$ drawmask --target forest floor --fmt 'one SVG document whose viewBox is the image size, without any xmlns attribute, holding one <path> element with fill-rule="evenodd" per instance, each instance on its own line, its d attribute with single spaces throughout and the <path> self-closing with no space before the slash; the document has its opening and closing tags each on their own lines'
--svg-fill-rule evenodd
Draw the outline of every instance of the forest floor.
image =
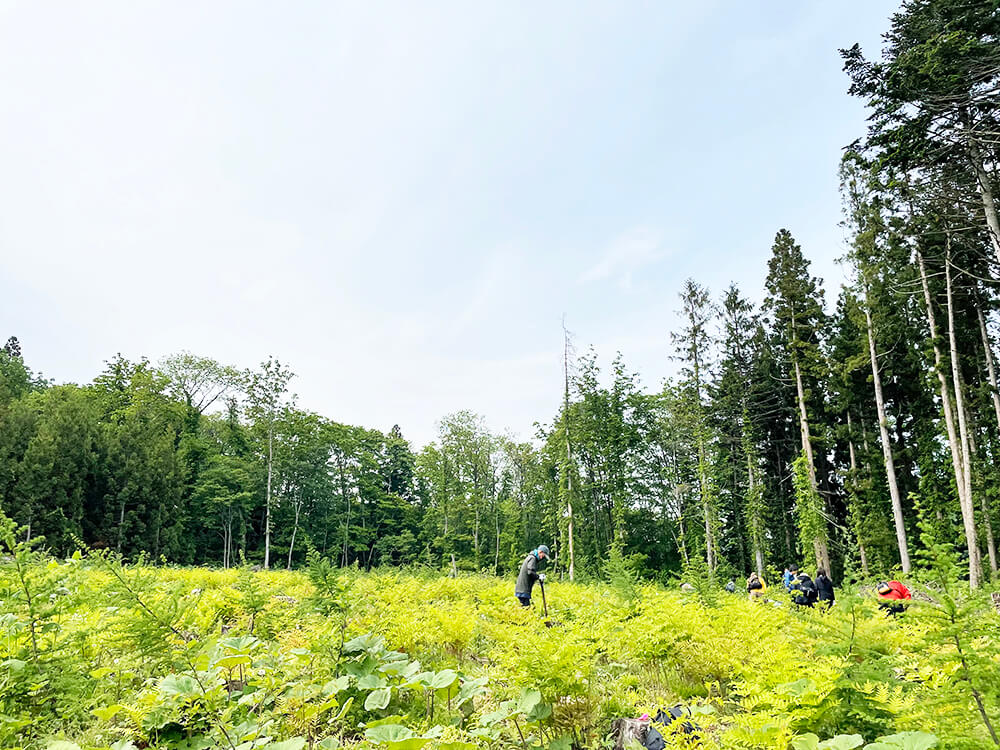
<svg viewBox="0 0 1000 750">
<path fill-rule="evenodd" d="M 912 611 L 897 619 L 884 617 L 870 597 L 845 594 L 831 612 L 796 609 L 776 593 L 771 604 L 712 589 L 686 594 L 656 585 L 546 584 L 550 626 L 543 619 L 538 587 L 532 609 L 517 606 L 512 581 L 474 575 L 451 578 L 428 572 L 386 571 L 365 574 L 318 568 L 305 573 L 116 566 L 106 561 L 78 560 L 41 566 L 25 577 L 34 598 L 31 616 L 19 573 L 10 562 L 0 567 L 4 613 L 0 618 L 0 746 L 32 748 L 235 748 L 239 750 L 356 747 L 457 750 L 479 747 L 606 747 L 612 721 L 683 704 L 697 733 L 668 734 L 668 747 L 796 748 L 855 747 L 884 735 L 921 730 L 941 738 L 940 748 L 990 747 L 989 737 L 946 644 L 935 648 L 933 621 Z M 997 663 L 996 625 L 968 645 Z M 926 735 L 909 735 L 877 748 L 933 747 Z M 838 744 L 817 744 L 838 734 L 859 735 Z M 998 688 L 986 686 L 984 696 L 989 703 Z"/>
</svg>

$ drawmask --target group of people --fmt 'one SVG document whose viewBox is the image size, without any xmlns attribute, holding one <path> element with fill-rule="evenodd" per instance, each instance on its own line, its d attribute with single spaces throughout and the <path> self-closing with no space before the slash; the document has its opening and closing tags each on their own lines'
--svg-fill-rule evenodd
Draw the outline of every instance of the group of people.
<svg viewBox="0 0 1000 750">
<path fill-rule="evenodd" d="M 832 581 L 824 569 L 818 569 L 814 580 L 796 565 L 791 565 L 784 568 L 783 583 L 794 604 L 801 607 L 813 607 L 818 604 L 826 610 L 835 604 L 835 593 Z M 547 545 L 541 545 L 529 553 L 522 563 L 515 587 L 515 596 L 521 605 L 527 607 L 531 605 L 531 593 L 535 583 L 540 582 L 544 585 L 545 575 L 538 570 L 540 564 L 550 558 L 550 551 Z M 876 588 L 880 601 L 880 609 L 893 616 L 902 612 L 904 608 L 902 601 L 911 599 L 911 594 L 907 587 L 898 581 L 880 582 Z M 750 600 L 763 599 L 767 586 L 757 572 L 752 572 L 746 582 L 746 589 Z M 731 581 L 725 586 L 726 590 L 735 593 L 735 583 Z"/>
<path fill-rule="evenodd" d="M 812 607 L 819 603 L 824 607 L 830 608 L 835 602 L 834 585 L 825 570 L 819 569 L 814 581 L 807 573 L 793 565 L 785 568 L 783 575 L 783 583 L 794 604 L 805 607 Z M 748 577 L 746 584 L 747 593 L 751 600 L 763 599 L 766 589 L 766 585 L 758 573 L 754 572 Z"/>
<path fill-rule="evenodd" d="M 824 608 L 832 607 L 835 602 L 835 595 L 833 583 L 826 571 L 818 568 L 815 579 L 794 565 L 785 567 L 783 575 L 783 583 L 794 604 L 803 607 L 813 607 L 817 604 Z M 905 610 L 903 602 L 912 598 L 911 593 L 905 585 L 898 581 L 879 582 L 876 589 L 879 599 L 879 607 L 889 615 L 895 616 Z M 764 598 L 766 586 L 758 574 L 754 572 L 747 578 L 746 589 L 751 600 Z"/>
</svg>

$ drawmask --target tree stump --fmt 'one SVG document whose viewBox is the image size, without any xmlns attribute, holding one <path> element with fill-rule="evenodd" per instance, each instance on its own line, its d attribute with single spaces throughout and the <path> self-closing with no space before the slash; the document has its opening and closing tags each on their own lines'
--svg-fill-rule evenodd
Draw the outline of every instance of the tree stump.
<svg viewBox="0 0 1000 750">
<path fill-rule="evenodd" d="M 650 722 L 648 719 L 644 720 L 628 718 L 618 718 L 612 724 L 612 736 L 614 740 L 614 746 L 615 750 L 624 750 L 630 741 L 634 740 L 643 745 Z"/>
</svg>

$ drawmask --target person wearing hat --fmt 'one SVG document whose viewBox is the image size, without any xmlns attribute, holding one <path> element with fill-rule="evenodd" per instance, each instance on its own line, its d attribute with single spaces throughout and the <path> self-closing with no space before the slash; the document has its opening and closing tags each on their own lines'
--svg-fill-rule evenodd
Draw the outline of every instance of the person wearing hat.
<svg viewBox="0 0 1000 750">
<path fill-rule="evenodd" d="M 541 545 L 526 556 L 521 566 L 515 587 L 515 595 L 522 606 L 528 607 L 531 603 L 531 592 L 536 580 L 545 581 L 544 574 L 539 574 L 537 570 L 539 561 L 550 559 L 550 549 L 545 545 Z"/>
</svg>

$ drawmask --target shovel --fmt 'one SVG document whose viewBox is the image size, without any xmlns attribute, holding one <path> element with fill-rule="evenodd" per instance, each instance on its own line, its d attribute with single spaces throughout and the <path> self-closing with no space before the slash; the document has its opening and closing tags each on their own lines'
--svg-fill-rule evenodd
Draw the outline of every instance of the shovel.
<svg viewBox="0 0 1000 750">
<path fill-rule="evenodd" d="M 544 582 L 545 581 L 539 580 L 539 584 L 543 602 L 544 622 L 545 626 L 550 628 L 559 624 L 559 623 L 548 620 L 548 613 Z"/>
</svg>

